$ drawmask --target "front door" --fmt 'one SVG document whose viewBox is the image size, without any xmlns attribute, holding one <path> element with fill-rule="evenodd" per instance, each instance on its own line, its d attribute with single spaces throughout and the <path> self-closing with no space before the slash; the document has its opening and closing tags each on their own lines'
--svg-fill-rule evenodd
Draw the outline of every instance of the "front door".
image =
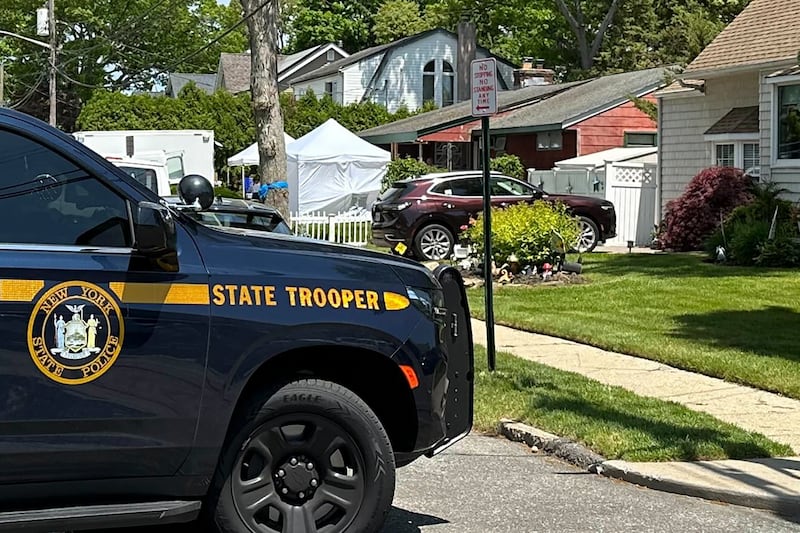
<svg viewBox="0 0 800 533">
<path fill-rule="evenodd" d="M 84 170 L 55 150 L 12 131 L 0 130 L 0 364 L 0 484 L 10 483 L 169 475 L 176 472 L 192 447 L 202 389 L 209 323 L 207 276 L 190 236 L 179 233 L 180 272 L 168 272 L 137 257 L 131 248 L 131 204 L 113 179 Z"/>
</svg>

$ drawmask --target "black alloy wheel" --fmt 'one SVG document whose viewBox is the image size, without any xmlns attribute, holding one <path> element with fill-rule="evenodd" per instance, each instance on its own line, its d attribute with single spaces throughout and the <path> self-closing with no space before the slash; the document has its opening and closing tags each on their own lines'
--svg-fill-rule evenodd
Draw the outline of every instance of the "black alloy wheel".
<svg viewBox="0 0 800 533">
<path fill-rule="evenodd" d="M 220 532 L 292 533 L 374 531 L 380 528 L 390 507 L 394 490 L 394 463 L 389 441 L 380 423 L 368 406 L 350 391 L 333 383 L 315 380 L 306 380 L 287 384 L 270 397 L 255 416 L 258 424 L 247 431 L 246 437 L 237 448 L 220 492 L 215 520 Z"/>
</svg>

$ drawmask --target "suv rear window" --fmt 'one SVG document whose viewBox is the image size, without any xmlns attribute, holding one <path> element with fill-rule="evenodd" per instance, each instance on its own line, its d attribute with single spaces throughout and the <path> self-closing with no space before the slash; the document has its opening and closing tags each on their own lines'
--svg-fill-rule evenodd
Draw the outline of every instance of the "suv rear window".
<svg viewBox="0 0 800 533">
<path fill-rule="evenodd" d="M 395 183 L 394 186 L 384 192 L 380 195 L 379 200 L 389 202 L 396 200 L 402 197 L 409 189 L 408 185 L 404 183 Z"/>
</svg>

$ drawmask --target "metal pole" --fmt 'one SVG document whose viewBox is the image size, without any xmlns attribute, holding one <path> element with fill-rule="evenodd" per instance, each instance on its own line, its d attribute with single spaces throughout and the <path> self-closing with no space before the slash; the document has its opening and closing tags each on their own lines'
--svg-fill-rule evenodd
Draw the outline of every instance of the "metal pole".
<svg viewBox="0 0 800 533">
<path fill-rule="evenodd" d="M 0 60 L 0 107 L 5 107 L 4 88 L 4 61 Z"/>
<path fill-rule="evenodd" d="M 57 47 L 56 22 L 54 0 L 48 0 L 48 26 L 49 32 L 50 54 L 49 83 L 49 122 L 51 126 L 56 126 L 56 107 L 57 103 L 56 70 L 56 63 L 57 59 L 56 54 Z"/>
<path fill-rule="evenodd" d="M 491 237 L 491 202 L 490 169 L 489 117 L 485 116 L 481 118 L 482 128 L 482 142 L 483 146 L 482 157 L 483 181 L 484 247 L 485 312 L 487 344 L 487 355 L 488 367 L 490 371 L 495 371 L 495 346 L 493 300 L 492 258 Z"/>
</svg>

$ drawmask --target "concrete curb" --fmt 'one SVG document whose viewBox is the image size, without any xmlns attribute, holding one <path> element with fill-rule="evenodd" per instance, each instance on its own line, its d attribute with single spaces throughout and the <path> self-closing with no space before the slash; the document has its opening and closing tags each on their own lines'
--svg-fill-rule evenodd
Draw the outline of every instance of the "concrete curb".
<svg viewBox="0 0 800 533">
<path fill-rule="evenodd" d="M 560 437 L 540 430 L 531 426 L 510 420 L 502 419 L 499 425 L 499 432 L 510 440 L 523 443 L 537 451 L 542 451 L 580 467 L 585 468 L 594 473 L 599 466 L 606 460 L 602 457 L 587 448 L 569 439 Z"/>
<path fill-rule="evenodd" d="M 771 511 L 785 515 L 796 515 L 800 504 L 800 496 L 773 494 L 756 494 L 707 485 L 701 485 L 688 481 L 644 474 L 630 468 L 634 465 L 620 461 L 607 461 L 597 467 L 597 473 L 604 476 L 624 481 L 651 489 L 705 499 L 728 504 Z"/>
<path fill-rule="evenodd" d="M 777 491 L 771 493 L 760 490 L 742 490 L 721 486 L 725 483 L 716 480 L 686 474 L 686 468 L 668 471 L 673 476 L 646 473 L 649 464 L 643 463 L 641 469 L 637 470 L 637 464 L 624 461 L 608 461 L 585 447 L 568 439 L 551 434 L 528 425 L 505 419 L 499 422 L 499 433 L 510 440 L 526 444 L 532 448 L 534 452 L 542 451 L 596 474 L 623 481 L 650 489 L 693 497 L 734 505 L 771 511 L 779 514 L 795 516 L 800 505 L 800 491 L 795 490 L 796 494 L 787 493 L 789 487 L 783 486 Z M 764 480 L 754 487 L 764 487 L 770 481 Z M 698 463 L 671 463 L 675 465 L 692 465 Z M 731 479 L 735 479 L 737 475 L 732 475 Z"/>
</svg>

